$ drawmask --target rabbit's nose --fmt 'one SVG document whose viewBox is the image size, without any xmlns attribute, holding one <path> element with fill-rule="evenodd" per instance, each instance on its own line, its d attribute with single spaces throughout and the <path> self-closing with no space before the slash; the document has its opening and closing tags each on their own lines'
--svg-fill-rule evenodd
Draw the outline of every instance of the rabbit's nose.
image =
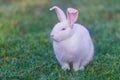
<svg viewBox="0 0 120 80">
<path fill-rule="evenodd" d="M 54 37 L 54 35 L 49 35 L 52 37 Z"/>
</svg>

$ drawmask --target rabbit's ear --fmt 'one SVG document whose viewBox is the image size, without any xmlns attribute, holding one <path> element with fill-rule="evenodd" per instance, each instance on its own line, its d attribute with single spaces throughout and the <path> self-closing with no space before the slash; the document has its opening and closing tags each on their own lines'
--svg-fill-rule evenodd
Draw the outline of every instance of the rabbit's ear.
<svg viewBox="0 0 120 80">
<path fill-rule="evenodd" d="M 66 17 L 64 13 L 59 7 L 55 6 L 52 6 L 54 7 L 50 8 L 51 12 L 53 10 L 55 10 L 57 15 L 58 19 L 60 22 L 66 20 Z"/>
<path fill-rule="evenodd" d="M 71 28 L 73 28 L 73 24 L 77 21 L 78 15 L 78 10 L 72 8 L 68 8 L 67 11 L 67 16 L 68 22 Z"/>
</svg>

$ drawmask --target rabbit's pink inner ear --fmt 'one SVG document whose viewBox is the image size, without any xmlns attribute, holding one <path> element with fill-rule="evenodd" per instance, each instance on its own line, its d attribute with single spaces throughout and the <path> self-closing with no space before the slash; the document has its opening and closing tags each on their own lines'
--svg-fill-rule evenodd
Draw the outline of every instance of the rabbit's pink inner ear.
<svg viewBox="0 0 120 80">
<path fill-rule="evenodd" d="M 67 11 L 67 16 L 68 22 L 71 28 L 73 28 L 74 23 L 77 21 L 78 15 L 78 10 L 72 8 L 68 8 Z"/>
<path fill-rule="evenodd" d="M 63 21 L 66 20 L 66 17 L 64 13 L 59 7 L 55 6 L 54 5 L 51 9 L 50 7 L 50 10 L 55 10 L 59 21 Z"/>
</svg>

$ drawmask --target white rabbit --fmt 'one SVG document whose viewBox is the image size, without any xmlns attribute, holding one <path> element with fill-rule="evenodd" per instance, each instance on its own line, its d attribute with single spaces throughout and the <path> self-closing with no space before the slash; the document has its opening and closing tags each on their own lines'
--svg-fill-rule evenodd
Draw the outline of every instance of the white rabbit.
<svg viewBox="0 0 120 80">
<path fill-rule="evenodd" d="M 60 22 L 55 25 L 50 35 L 51 39 L 52 37 L 53 43 L 53 47 L 56 57 L 62 68 L 64 70 L 70 69 L 70 65 L 72 65 L 74 70 L 74 71 L 83 70 L 84 70 L 84 67 L 92 60 L 94 53 L 94 46 L 88 31 L 86 28 L 79 24 L 77 24 L 75 23 L 78 17 L 78 10 L 72 8 L 68 8 L 67 11 L 67 19 L 64 13 L 59 7 L 55 6 L 53 6 L 53 7 L 49 9 L 51 10 L 55 10 L 57 15 L 58 19 Z"/>
</svg>

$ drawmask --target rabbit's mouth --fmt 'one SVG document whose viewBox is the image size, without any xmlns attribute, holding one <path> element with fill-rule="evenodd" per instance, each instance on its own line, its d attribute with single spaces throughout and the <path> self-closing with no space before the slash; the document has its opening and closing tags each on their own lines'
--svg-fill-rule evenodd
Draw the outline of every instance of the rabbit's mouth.
<svg viewBox="0 0 120 80">
<path fill-rule="evenodd" d="M 53 41 L 58 42 L 59 42 L 59 41 L 53 38 L 52 39 Z"/>
<path fill-rule="evenodd" d="M 58 40 L 52 37 L 51 39 L 56 42 L 60 42 Z"/>
</svg>

